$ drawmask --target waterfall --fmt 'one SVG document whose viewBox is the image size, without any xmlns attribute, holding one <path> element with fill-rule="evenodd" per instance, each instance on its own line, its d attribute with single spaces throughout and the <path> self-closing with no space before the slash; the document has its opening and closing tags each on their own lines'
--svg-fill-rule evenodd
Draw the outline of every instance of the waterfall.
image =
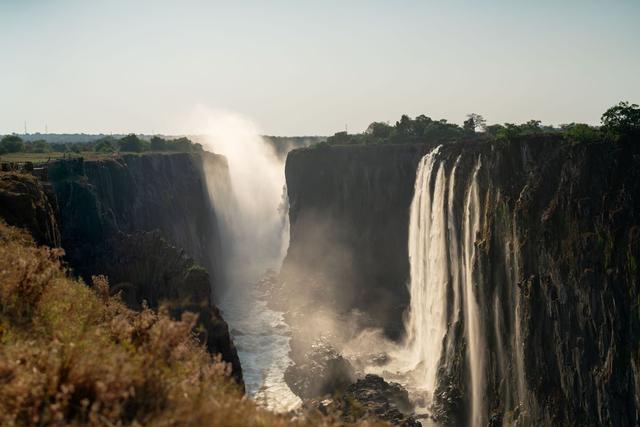
<svg viewBox="0 0 640 427">
<path fill-rule="evenodd" d="M 411 206 L 409 233 L 410 285 L 411 300 L 408 321 L 408 329 L 407 348 L 411 365 L 417 368 L 418 375 L 413 377 L 418 388 L 431 392 L 435 389 L 436 375 L 442 341 L 446 333 L 446 286 L 448 271 L 445 257 L 446 245 L 444 199 L 445 186 L 444 167 L 438 167 L 432 197 L 430 185 L 437 156 L 439 151 L 438 147 L 422 159 L 418 168 L 414 196 Z"/>
<path fill-rule="evenodd" d="M 480 206 L 477 174 L 482 164 L 479 159 L 473 174 L 471 186 L 468 191 L 463 222 L 464 243 L 463 258 L 464 262 L 463 287 L 463 297 L 465 301 L 465 328 L 467 343 L 467 353 L 471 378 L 471 421 L 473 426 L 479 426 L 484 424 L 485 412 L 483 402 L 484 376 L 484 364 L 481 322 L 478 305 L 474 289 L 479 282 L 475 277 L 475 262 L 477 258 L 475 242 L 480 230 Z"/>
<path fill-rule="evenodd" d="M 446 161 L 440 158 L 441 147 L 437 147 L 421 159 L 417 171 L 413 198 L 410 210 L 409 238 L 410 282 L 410 305 L 406 324 L 407 337 L 399 357 L 404 359 L 415 389 L 426 392 L 432 402 L 434 393 L 437 387 L 439 367 L 455 358 L 456 340 L 452 326 L 463 320 L 464 324 L 465 356 L 469 374 L 470 423 L 474 426 L 486 425 L 487 415 L 484 398 L 485 390 L 485 362 L 484 351 L 486 347 L 480 314 L 477 291 L 482 278 L 477 267 L 478 256 L 476 243 L 481 229 L 482 206 L 478 178 L 482 164 L 478 157 L 470 179 L 455 180 L 462 157 L 457 158 L 455 164 L 447 171 Z M 457 185 L 464 185 L 464 203 L 456 204 Z"/>
</svg>

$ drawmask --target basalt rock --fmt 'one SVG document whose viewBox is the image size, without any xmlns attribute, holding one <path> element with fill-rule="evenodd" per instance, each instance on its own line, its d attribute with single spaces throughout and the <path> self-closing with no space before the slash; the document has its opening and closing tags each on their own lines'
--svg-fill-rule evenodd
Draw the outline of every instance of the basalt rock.
<svg viewBox="0 0 640 427">
<path fill-rule="evenodd" d="M 294 359 L 295 363 L 286 369 L 284 378 L 292 391 L 302 399 L 310 399 L 332 394 L 343 391 L 350 385 L 355 378 L 355 373 L 350 363 L 327 342 L 323 340 L 316 340 L 302 358 Z"/>
<path fill-rule="evenodd" d="M 10 225 L 27 229 L 38 244 L 54 247 L 61 247 L 61 238 L 58 224 L 56 199 L 50 186 L 39 181 L 33 175 L 14 172 L 1 172 L 0 177 L 0 216 Z"/>
<path fill-rule="evenodd" d="M 406 427 L 417 427 L 421 425 L 411 415 L 414 409 L 412 404 L 409 399 L 408 392 L 400 385 L 396 383 L 389 383 L 379 376 L 370 374 L 358 380 L 347 388 L 344 398 L 351 398 L 355 400 L 365 407 L 371 413 L 383 420 L 388 421 L 394 425 Z"/>
<path fill-rule="evenodd" d="M 339 414 L 342 421 L 352 423 L 367 419 L 383 420 L 394 426 L 407 427 L 420 427 L 421 423 L 412 415 L 413 407 L 409 399 L 407 391 L 399 384 L 386 382 L 383 378 L 376 375 L 368 375 L 349 385 L 343 392 L 321 399 L 311 399 L 304 402 L 303 408 L 307 410 L 314 409 L 324 414 Z"/>
</svg>

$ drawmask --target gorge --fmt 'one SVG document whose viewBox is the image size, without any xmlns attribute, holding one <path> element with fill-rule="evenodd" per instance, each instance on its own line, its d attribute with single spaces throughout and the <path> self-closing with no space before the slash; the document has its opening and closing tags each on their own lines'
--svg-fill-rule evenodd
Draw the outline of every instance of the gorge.
<svg viewBox="0 0 640 427">
<path fill-rule="evenodd" d="M 88 282 L 93 275 L 107 274 L 113 291 L 133 309 L 166 307 L 175 319 L 187 310 L 199 314 L 201 343 L 231 364 L 234 378 L 262 405 L 276 411 L 296 410 L 329 392 L 353 397 L 378 415 L 400 425 L 414 425 L 416 419 L 427 425 L 633 425 L 639 422 L 638 292 L 640 149 L 635 142 L 571 144 L 549 135 L 520 137 L 507 142 L 466 141 L 451 143 L 316 146 L 289 151 L 285 163 L 258 139 L 250 143 L 251 153 L 231 150 L 212 139 L 209 149 L 216 152 L 130 155 L 94 160 L 62 160 L 50 164 L 47 183 L 22 174 L 3 174 L 1 216 L 11 224 L 26 227 L 40 243 L 65 248 L 68 265 Z M 248 156 L 260 157 L 241 166 Z"/>
</svg>

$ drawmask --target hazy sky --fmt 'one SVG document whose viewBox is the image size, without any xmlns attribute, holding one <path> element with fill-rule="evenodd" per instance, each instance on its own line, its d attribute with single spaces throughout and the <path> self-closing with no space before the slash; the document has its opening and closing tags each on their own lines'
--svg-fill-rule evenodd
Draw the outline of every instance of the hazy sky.
<svg viewBox="0 0 640 427">
<path fill-rule="evenodd" d="M 350 131 L 361 131 L 372 121 L 395 121 L 403 112 L 412 116 L 423 114 L 460 123 L 468 112 L 482 113 L 489 122 L 519 122 L 534 118 L 553 124 L 575 121 L 598 123 L 603 110 L 622 99 L 640 103 L 640 0 L 618 1 L 497 1 L 232 1 L 63 1 L 0 0 L 0 133 L 22 132 L 26 120 L 29 132 L 43 131 L 46 123 L 49 131 L 189 133 L 190 113 L 198 106 L 238 113 L 253 120 L 263 133 L 284 135 L 305 134 L 331 134 L 348 126 Z"/>
</svg>

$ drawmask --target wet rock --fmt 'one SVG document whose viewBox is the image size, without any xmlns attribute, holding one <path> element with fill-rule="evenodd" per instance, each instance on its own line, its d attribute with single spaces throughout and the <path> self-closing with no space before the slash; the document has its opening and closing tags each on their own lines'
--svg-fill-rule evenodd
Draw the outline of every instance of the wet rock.
<svg viewBox="0 0 640 427">
<path fill-rule="evenodd" d="M 366 408 L 371 413 L 383 420 L 388 421 L 394 425 L 410 427 L 421 425 L 410 415 L 413 413 L 414 407 L 409 398 L 407 390 L 397 383 L 389 383 L 379 376 L 369 374 L 348 387 L 345 394 L 345 398 L 353 398 Z"/>
<path fill-rule="evenodd" d="M 413 415 L 413 406 L 409 400 L 408 393 L 400 384 L 386 382 L 383 378 L 376 375 L 368 375 L 351 384 L 342 394 L 338 394 L 328 398 L 307 400 L 304 405 L 303 411 L 313 409 L 325 415 L 337 415 L 342 422 L 351 423 L 373 418 L 385 421 L 395 426 L 410 427 L 417 427 L 422 426 Z"/>
<path fill-rule="evenodd" d="M 319 339 L 314 342 L 301 360 L 285 370 L 285 380 L 295 394 L 304 399 L 314 398 L 345 390 L 355 380 L 355 372 L 350 363 L 325 340 Z"/>
</svg>

